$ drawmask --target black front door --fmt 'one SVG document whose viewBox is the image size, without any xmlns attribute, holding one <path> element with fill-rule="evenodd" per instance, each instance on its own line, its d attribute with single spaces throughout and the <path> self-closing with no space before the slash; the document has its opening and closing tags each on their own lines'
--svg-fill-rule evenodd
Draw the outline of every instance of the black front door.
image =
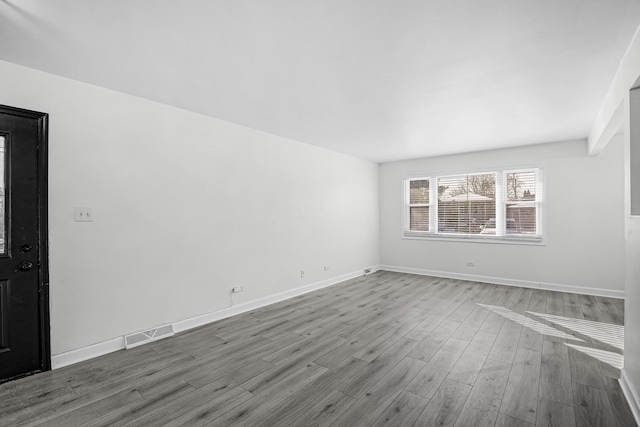
<svg viewBox="0 0 640 427">
<path fill-rule="evenodd" d="M 46 197 L 47 169 L 47 114 L 39 113 L 0 105 L 0 381 L 50 369 L 48 293 Z"/>
</svg>

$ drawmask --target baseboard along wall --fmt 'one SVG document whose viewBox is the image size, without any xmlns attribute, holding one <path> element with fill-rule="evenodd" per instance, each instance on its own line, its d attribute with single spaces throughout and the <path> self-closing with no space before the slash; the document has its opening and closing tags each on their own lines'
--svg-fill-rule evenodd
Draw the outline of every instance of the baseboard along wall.
<svg viewBox="0 0 640 427">
<path fill-rule="evenodd" d="M 622 390 L 630 407 L 632 413 L 635 419 L 636 424 L 640 425 L 640 397 L 637 391 L 629 380 L 625 370 L 623 367 L 619 381 Z"/>
<path fill-rule="evenodd" d="M 174 332 L 178 333 L 259 308 L 361 276 L 366 273 L 363 270 L 346 274 L 279 293 L 263 298 L 233 306 L 217 311 L 185 319 L 173 323 Z M 379 270 L 471 281 L 512 286 L 536 288 L 564 292 L 619 298 L 624 298 L 624 292 L 593 288 L 580 287 L 492 277 L 428 270 L 396 266 L 383 265 L 379 266 L 367 267 L 369 274 Z M 117 351 L 125 348 L 124 335 L 112 339 L 52 356 L 52 369 L 57 369 Z M 140 331 L 130 331 L 134 333 Z"/>
<path fill-rule="evenodd" d="M 278 302 L 361 276 L 365 274 L 365 267 L 362 270 L 338 276 L 325 280 L 279 293 L 266 297 L 229 307 L 224 309 L 178 321 L 172 324 L 175 334 L 243 313 Z M 54 370 L 120 350 L 125 349 L 124 335 L 141 331 L 133 331 L 112 339 L 58 354 L 52 356 L 51 365 Z M 378 267 L 366 267 L 371 270 L 367 274 L 377 271 Z"/>
<path fill-rule="evenodd" d="M 555 284 L 532 281 L 466 274 L 413 268 L 407 267 L 385 265 L 381 265 L 378 269 L 386 271 L 405 273 L 461 280 L 502 285 L 540 289 L 563 292 L 624 299 L 624 291 L 619 291 L 586 287 L 581 287 L 570 285 Z"/>
</svg>

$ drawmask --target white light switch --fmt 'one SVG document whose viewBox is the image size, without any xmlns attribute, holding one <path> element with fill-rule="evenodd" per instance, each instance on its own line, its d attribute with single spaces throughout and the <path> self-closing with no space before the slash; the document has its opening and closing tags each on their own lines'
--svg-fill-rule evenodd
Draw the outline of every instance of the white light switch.
<svg viewBox="0 0 640 427">
<path fill-rule="evenodd" d="M 75 222 L 93 222 L 93 219 L 92 208 L 84 207 L 75 207 L 74 216 Z"/>
</svg>

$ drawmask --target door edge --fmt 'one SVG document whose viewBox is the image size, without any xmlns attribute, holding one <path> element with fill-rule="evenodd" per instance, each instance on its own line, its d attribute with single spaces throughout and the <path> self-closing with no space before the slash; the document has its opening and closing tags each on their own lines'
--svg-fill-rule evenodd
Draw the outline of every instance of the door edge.
<svg viewBox="0 0 640 427">
<path fill-rule="evenodd" d="M 37 206 L 39 251 L 38 256 L 38 289 L 40 352 L 40 371 L 46 371 L 51 370 L 50 307 L 49 284 L 49 258 L 48 235 L 48 127 L 49 117 L 48 113 L 40 112 L 3 105 L 0 105 L 0 113 L 34 119 L 37 127 Z M 38 371 L 25 374 L 30 376 Z"/>
</svg>

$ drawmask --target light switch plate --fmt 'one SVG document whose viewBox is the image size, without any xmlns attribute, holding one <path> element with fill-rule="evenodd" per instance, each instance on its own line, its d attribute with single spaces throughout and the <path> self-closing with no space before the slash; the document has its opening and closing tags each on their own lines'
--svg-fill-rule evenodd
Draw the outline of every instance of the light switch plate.
<svg viewBox="0 0 640 427">
<path fill-rule="evenodd" d="M 74 216 L 75 223 L 76 222 L 93 222 L 93 217 L 92 208 L 84 207 L 75 207 Z"/>
</svg>

